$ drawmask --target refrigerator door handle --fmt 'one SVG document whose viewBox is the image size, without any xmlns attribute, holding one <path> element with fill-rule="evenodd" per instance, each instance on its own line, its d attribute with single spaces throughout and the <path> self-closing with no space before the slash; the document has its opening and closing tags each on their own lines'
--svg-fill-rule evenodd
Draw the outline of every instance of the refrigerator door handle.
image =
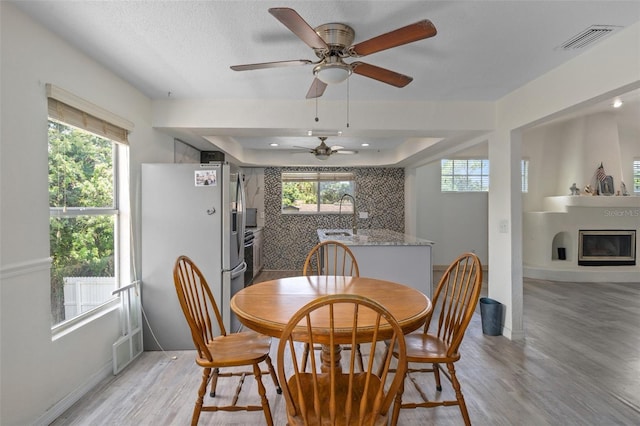
<svg viewBox="0 0 640 426">
<path fill-rule="evenodd" d="M 243 262 L 232 269 L 223 269 L 222 273 L 228 272 L 232 273 L 230 279 L 234 279 L 241 275 L 245 272 L 247 268 L 247 264 L 243 260 Z"/>
</svg>

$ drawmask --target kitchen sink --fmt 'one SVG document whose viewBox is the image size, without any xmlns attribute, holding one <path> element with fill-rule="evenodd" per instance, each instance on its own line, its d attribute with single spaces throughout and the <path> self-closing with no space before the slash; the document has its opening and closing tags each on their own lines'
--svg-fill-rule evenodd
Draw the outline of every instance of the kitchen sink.
<svg viewBox="0 0 640 426">
<path fill-rule="evenodd" d="M 324 233 L 327 236 L 349 236 L 353 235 L 349 232 L 343 231 L 332 231 Z"/>
</svg>

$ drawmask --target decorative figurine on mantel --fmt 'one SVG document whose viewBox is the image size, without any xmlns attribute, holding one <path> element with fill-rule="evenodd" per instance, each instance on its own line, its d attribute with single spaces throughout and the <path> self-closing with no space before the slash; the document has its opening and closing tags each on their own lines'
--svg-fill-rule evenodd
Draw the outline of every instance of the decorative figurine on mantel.
<svg viewBox="0 0 640 426">
<path fill-rule="evenodd" d="M 576 185 L 576 183 L 572 183 L 574 184 L 569 188 L 572 196 L 579 195 L 580 195 L 580 190 Z"/>
<path fill-rule="evenodd" d="M 620 185 L 621 191 L 617 191 L 622 193 L 620 194 L 623 196 L 629 196 L 629 194 L 627 190 L 626 185 L 621 180 Z"/>
<path fill-rule="evenodd" d="M 587 194 L 591 195 L 595 195 L 595 194 L 590 185 L 586 185 L 584 189 L 584 193 Z"/>
<path fill-rule="evenodd" d="M 613 177 L 606 174 L 603 166 L 602 161 L 600 165 L 596 170 L 594 174 L 595 180 L 595 190 L 597 195 L 602 195 L 609 196 L 614 195 L 614 190 Z"/>
</svg>

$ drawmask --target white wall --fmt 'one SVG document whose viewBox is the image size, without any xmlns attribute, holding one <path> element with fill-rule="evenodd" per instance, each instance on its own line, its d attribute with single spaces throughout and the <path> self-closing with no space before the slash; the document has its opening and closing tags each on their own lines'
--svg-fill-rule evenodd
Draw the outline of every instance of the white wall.
<svg viewBox="0 0 640 426">
<path fill-rule="evenodd" d="M 0 218 L 1 232 L 0 275 L 1 343 L 0 362 L 1 392 L 0 423 L 6 425 L 44 423 L 52 414 L 49 410 L 75 398 L 110 370 L 111 344 L 117 332 L 118 315 L 109 314 L 54 342 L 51 338 L 50 327 L 46 128 L 46 102 L 44 84 L 50 82 L 136 123 L 131 137 L 130 155 L 134 218 L 139 217 L 139 180 L 140 162 L 173 162 L 173 140 L 153 130 L 150 102 L 139 92 L 26 17 L 10 3 L 0 2 L 1 79 L 0 182 L 1 195 Z M 521 209 L 519 195 L 512 187 L 511 180 L 519 170 L 515 165 L 520 159 L 520 148 L 510 149 L 512 132 L 560 111 L 606 94 L 621 93 L 639 85 L 640 70 L 639 23 L 609 38 L 577 58 L 509 95 L 497 103 L 496 133 L 490 140 L 489 158 L 496 173 L 496 196 L 489 199 L 488 225 L 490 280 L 490 295 L 507 305 L 506 328 L 516 334 L 522 331 L 522 308 Z M 417 228 L 429 239 L 431 217 L 424 215 L 417 218 Z M 498 222 L 507 216 L 511 226 L 507 234 L 498 234 Z M 486 110 L 475 128 L 487 129 L 488 114 Z M 427 168 L 421 171 L 425 178 L 432 179 L 434 170 Z M 440 115 L 433 115 L 432 124 L 439 124 Z M 136 221 L 136 236 L 139 242 L 139 226 Z M 631 132 L 618 132 L 623 139 Z M 467 119 L 477 119 L 472 113 Z M 428 209 L 429 205 L 416 208 Z"/>
<path fill-rule="evenodd" d="M 503 303 L 506 307 L 505 311 L 504 334 L 509 337 L 524 337 L 522 306 L 522 281 L 523 273 L 522 250 L 522 196 L 514 184 L 519 169 L 517 165 L 521 156 L 522 132 L 527 128 L 553 118 L 574 107 L 603 100 L 640 87 L 640 23 L 636 23 L 603 41 L 577 57 L 509 94 L 496 103 L 496 129 L 489 140 L 489 159 L 491 163 L 491 174 L 492 190 L 489 195 L 489 265 L 491 272 L 489 279 L 489 296 Z M 507 233 L 500 232 L 500 223 L 506 219 Z"/>
<path fill-rule="evenodd" d="M 133 200 L 138 200 L 140 162 L 173 161 L 173 140 L 151 129 L 151 102 L 134 88 L 66 44 L 18 11 L 11 3 L 0 2 L 1 78 L 1 119 L 0 172 L 1 198 L 0 307 L 1 311 L 0 424 L 8 426 L 47 423 L 55 418 L 55 409 L 72 403 L 101 378 L 111 373 L 111 345 L 119 333 L 119 318 L 116 310 L 54 341 L 51 332 L 49 267 L 47 124 L 47 103 L 44 84 L 52 83 L 133 122 L 136 126 L 130 137 L 130 157 Z M 138 201 L 133 201 L 134 217 L 137 217 Z"/>
<path fill-rule="evenodd" d="M 543 125 L 523 132 L 523 155 L 530 159 L 530 185 L 528 194 L 524 194 L 523 211 L 542 211 L 542 198 L 549 196 L 570 195 L 570 187 L 574 182 L 582 191 L 587 184 L 591 184 L 597 166 L 602 162 L 606 173 L 613 176 L 615 190 L 619 190 L 621 180 L 625 182 L 628 192 L 633 192 L 633 178 L 632 161 L 640 157 L 640 115 L 636 116 L 635 127 L 630 123 L 616 118 L 612 113 L 604 112 L 548 125 Z"/>
<path fill-rule="evenodd" d="M 460 254 L 467 251 L 474 251 L 479 257 L 484 266 L 488 259 L 487 232 L 487 209 L 488 197 L 486 192 L 472 193 L 441 193 L 440 188 L 440 162 L 434 162 L 421 167 L 416 170 L 416 186 L 417 236 L 434 241 L 433 256 L 433 266 L 447 266 Z M 480 158 L 486 158 L 486 152 Z"/>
</svg>

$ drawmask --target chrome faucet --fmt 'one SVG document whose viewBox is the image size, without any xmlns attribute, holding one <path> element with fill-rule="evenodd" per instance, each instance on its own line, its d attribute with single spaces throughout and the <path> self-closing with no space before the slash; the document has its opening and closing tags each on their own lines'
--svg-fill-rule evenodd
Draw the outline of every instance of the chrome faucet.
<svg viewBox="0 0 640 426">
<path fill-rule="evenodd" d="M 351 198 L 353 205 L 352 226 L 352 231 L 353 235 L 357 235 L 357 224 L 356 207 L 355 198 L 351 195 L 347 193 L 344 193 L 340 199 L 339 204 L 339 214 L 341 214 L 342 203 L 345 197 Z"/>
</svg>

